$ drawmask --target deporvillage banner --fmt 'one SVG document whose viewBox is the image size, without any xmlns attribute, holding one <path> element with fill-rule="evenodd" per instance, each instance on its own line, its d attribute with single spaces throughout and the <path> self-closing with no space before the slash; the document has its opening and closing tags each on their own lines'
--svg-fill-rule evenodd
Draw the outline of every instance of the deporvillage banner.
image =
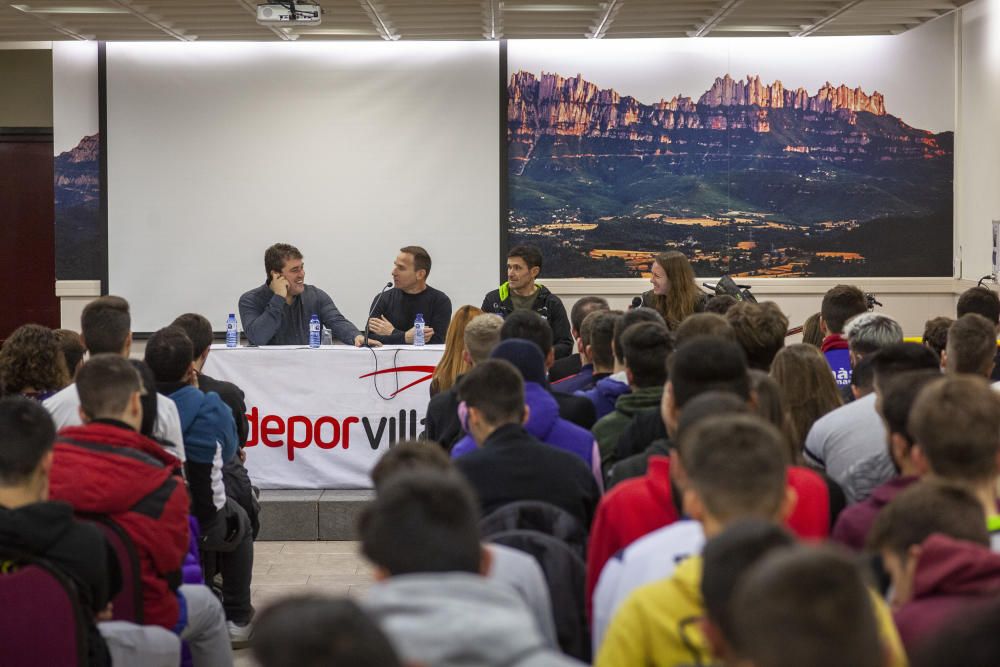
<svg viewBox="0 0 1000 667">
<path fill-rule="evenodd" d="M 215 344 L 203 370 L 209 376 L 237 384 L 245 393 L 249 425 L 246 466 L 254 483 L 264 489 L 347 489 L 370 488 L 369 471 L 376 461 L 396 442 L 421 436 L 429 395 L 429 379 L 443 352 L 443 345 L 414 346 L 389 346 L 373 349 L 335 345 L 314 349 L 291 346 L 246 347 L 231 349 Z"/>
</svg>

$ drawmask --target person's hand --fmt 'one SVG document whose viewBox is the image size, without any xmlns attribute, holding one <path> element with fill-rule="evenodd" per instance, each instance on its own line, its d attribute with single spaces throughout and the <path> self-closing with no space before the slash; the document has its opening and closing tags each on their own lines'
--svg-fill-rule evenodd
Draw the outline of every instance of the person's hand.
<svg viewBox="0 0 1000 667">
<path fill-rule="evenodd" d="M 393 325 L 383 316 L 376 318 L 369 318 L 368 325 L 369 330 L 373 333 L 384 336 L 392 334 L 395 329 Z"/>
<path fill-rule="evenodd" d="M 272 279 L 269 286 L 273 293 L 283 298 L 287 298 L 289 291 L 289 281 L 277 272 L 272 272 Z"/>
<path fill-rule="evenodd" d="M 110 621 L 113 620 L 113 603 L 109 602 L 105 608 L 105 609 L 99 612 L 95 616 L 95 620 L 98 622 Z"/>
<path fill-rule="evenodd" d="M 413 344 L 415 337 L 415 326 L 403 334 L 406 344 Z M 433 337 L 434 333 L 433 328 L 425 325 L 424 328 L 424 341 L 427 342 Z"/>
<path fill-rule="evenodd" d="M 356 347 L 360 347 L 364 346 L 364 336 L 360 334 L 354 338 L 354 344 Z M 370 347 L 381 347 L 382 343 L 374 339 L 369 338 L 368 345 Z"/>
</svg>

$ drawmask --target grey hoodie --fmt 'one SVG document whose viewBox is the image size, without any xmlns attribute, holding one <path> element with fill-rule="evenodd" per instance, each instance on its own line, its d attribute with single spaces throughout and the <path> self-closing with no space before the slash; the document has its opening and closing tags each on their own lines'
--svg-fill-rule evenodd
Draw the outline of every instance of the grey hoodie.
<svg viewBox="0 0 1000 667">
<path fill-rule="evenodd" d="M 390 638 L 404 662 L 414 662 L 431 667 L 575 667 L 583 664 L 549 648 L 536 626 L 533 617 L 519 596 L 508 587 L 480 576 L 466 573 L 430 573 L 394 576 L 372 587 L 364 604 Z"/>
</svg>

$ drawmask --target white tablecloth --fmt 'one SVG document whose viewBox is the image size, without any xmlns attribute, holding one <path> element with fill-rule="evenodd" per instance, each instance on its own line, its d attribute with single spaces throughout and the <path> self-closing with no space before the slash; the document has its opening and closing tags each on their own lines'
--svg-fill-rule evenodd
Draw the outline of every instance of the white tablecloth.
<svg viewBox="0 0 1000 667">
<path fill-rule="evenodd" d="M 429 397 L 429 379 L 443 352 L 444 345 L 410 346 L 388 346 L 372 349 L 335 345 L 312 349 L 294 346 L 245 347 L 228 349 L 223 345 L 213 345 L 204 369 L 206 375 L 235 383 L 245 392 L 250 426 L 246 465 L 254 483 L 263 488 L 303 489 L 370 488 L 369 471 L 376 461 L 396 441 L 420 437 Z"/>
</svg>

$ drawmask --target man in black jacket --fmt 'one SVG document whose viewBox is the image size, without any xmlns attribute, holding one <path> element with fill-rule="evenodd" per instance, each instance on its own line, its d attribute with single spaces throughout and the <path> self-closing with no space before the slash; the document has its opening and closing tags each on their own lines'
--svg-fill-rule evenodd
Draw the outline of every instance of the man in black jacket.
<svg viewBox="0 0 1000 667">
<path fill-rule="evenodd" d="M 465 375 L 458 389 L 467 432 L 475 439 L 478 448 L 456 460 L 456 466 L 477 492 L 483 515 L 511 502 L 522 500 L 538 500 L 560 507 L 580 520 L 583 526 L 590 526 L 600 494 L 599 488 L 589 468 L 578 456 L 544 444 L 526 431 L 522 425 L 526 417 L 523 379 L 515 367 L 506 360 L 490 359 L 476 366 Z"/>
<path fill-rule="evenodd" d="M 554 355 L 557 360 L 572 354 L 574 344 L 566 311 L 560 299 L 536 281 L 542 267 L 542 254 L 536 247 L 528 245 L 517 245 L 508 252 L 507 265 L 508 281 L 486 295 L 482 305 L 483 312 L 497 313 L 506 318 L 510 314 L 523 310 L 535 312 L 549 323 L 554 341 Z"/>
</svg>

